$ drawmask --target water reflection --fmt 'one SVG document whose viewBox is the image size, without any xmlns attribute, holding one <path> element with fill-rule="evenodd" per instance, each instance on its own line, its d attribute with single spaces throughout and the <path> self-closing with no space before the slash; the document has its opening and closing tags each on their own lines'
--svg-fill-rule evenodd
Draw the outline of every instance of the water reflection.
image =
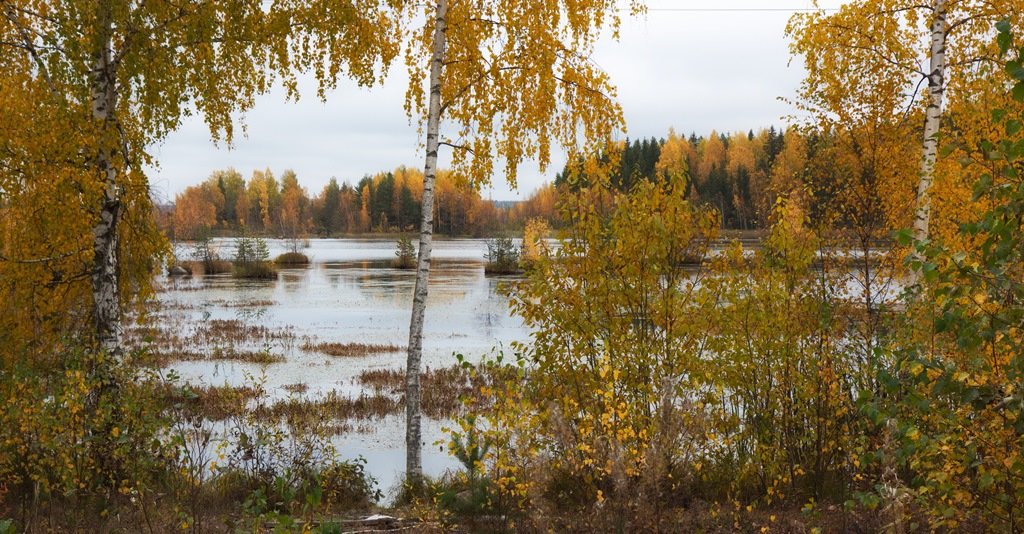
<svg viewBox="0 0 1024 534">
<path fill-rule="evenodd" d="M 306 285 L 307 271 L 303 269 L 288 269 L 279 271 L 278 280 L 286 292 L 294 293 L 302 289 Z"/>
</svg>

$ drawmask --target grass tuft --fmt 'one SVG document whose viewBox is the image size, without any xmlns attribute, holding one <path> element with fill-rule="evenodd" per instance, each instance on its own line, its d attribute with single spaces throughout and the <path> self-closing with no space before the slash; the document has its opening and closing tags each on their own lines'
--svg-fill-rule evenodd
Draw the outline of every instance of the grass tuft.
<svg viewBox="0 0 1024 534">
<path fill-rule="evenodd" d="M 399 352 L 405 350 L 403 347 L 387 344 L 338 343 L 314 343 L 307 341 L 300 346 L 302 350 L 310 352 L 316 352 L 338 357 L 355 357 L 386 353 Z"/>
</svg>

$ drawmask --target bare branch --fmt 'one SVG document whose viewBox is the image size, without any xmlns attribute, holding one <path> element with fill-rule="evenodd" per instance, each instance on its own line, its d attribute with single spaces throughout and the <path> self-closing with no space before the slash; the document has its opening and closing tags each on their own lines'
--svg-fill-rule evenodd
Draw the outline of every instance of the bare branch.
<svg viewBox="0 0 1024 534">
<path fill-rule="evenodd" d="M 923 75 L 919 80 L 914 90 L 911 95 L 911 100 L 908 105 L 900 122 L 905 123 L 909 116 L 909 114 L 913 107 L 916 100 L 916 97 L 919 91 L 921 86 L 928 78 Z"/>
<path fill-rule="evenodd" d="M 75 252 L 71 252 L 49 257 L 28 259 L 12 259 L 0 254 L 0 261 L 18 264 L 43 264 L 57 261 L 80 254 L 80 250 Z"/>
<path fill-rule="evenodd" d="M 470 153 L 475 155 L 475 151 L 471 148 L 465 145 L 456 144 L 448 141 L 439 141 L 438 144 L 440 147 L 441 145 L 450 147 L 456 150 L 462 150 Z"/>
</svg>

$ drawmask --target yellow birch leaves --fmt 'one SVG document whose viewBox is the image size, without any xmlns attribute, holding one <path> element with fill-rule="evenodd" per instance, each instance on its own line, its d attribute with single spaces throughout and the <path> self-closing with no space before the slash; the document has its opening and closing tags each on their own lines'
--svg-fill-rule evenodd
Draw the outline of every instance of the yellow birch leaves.
<svg viewBox="0 0 1024 534">
<path fill-rule="evenodd" d="M 514 187 L 519 165 L 528 159 L 535 159 L 542 170 L 549 164 L 554 145 L 576 151 L 602 143 L 623 127 L 623 117 L 608 76 L 588 57 L 600 32 L 618 28 L 617 2 L 609 0 L 494 1 L 480 0 L 451 0 L 447 14 L 447 36 L 441 87 L 442 144 L 453 148 L 451 169 L 476 184 L 488 183 L 496 168 L 496 158 L 502 162 L 505 177 Z M 414 32 L 414 41 L 405 54 L 411 81 L 406 97 L 406 111 L 412 116 L 426 118 L 425 72 L 432 49 L 433 24 L 429 23 Z M 433 21 L 433 2 L 425 2 L 423 16 Z"/>
</svg>

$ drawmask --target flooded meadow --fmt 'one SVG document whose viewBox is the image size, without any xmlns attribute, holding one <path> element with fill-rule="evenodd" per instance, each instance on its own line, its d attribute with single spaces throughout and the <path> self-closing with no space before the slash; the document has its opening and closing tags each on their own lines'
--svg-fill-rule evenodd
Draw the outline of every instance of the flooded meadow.
<svg viewBox="0 0 1024 534">
<path fill-rule="evenodd" d="M 241 392 L 256 385 L 267 392 L 273 414 L 290 409 L 315 409 L 334 417 L 338 424 L 334 441 L 344 458 L 366 458 L 368 472 L 378 480 L 383 490 L 391 489 L 404 469 L 404 408 L 401 398 L 415 271 L 393 268 L 395 241 L 382 239 L 316 239 L 300 250 L 312 260 L 308 266 L 279 268 L 275 280 L 234 279 L 230 274 L 160 278 L 156 305 L 146 328 L 133 334 L 162 367 L 193 387 L 208 391 L 228 387 Z M 444 439 L 445 416 L 456 410 L 457 396 L 474 388 L 471 379 L 454 371 L 458 353 L 473 363 L 498 350 L 508 351 L 512 341 L 525 341 L 529 335 L 521 320 L 511 315 L 503 289 L 512 278 L 484 275 L 485 239 L 435 240 L 423 344 L 424 392 L 424 471 L 435 476 L 458 464 L 436 443 Z M 212 244 L 222 258 L 230 258 L 234 251 L 233 239 L 217 239 Z M 287 250 L 288 242 L 268 239 L 271 258 Z M 178 244 L 175 255 L 180 261 L 192 258 L 192 245 Z"/>
</svg>

